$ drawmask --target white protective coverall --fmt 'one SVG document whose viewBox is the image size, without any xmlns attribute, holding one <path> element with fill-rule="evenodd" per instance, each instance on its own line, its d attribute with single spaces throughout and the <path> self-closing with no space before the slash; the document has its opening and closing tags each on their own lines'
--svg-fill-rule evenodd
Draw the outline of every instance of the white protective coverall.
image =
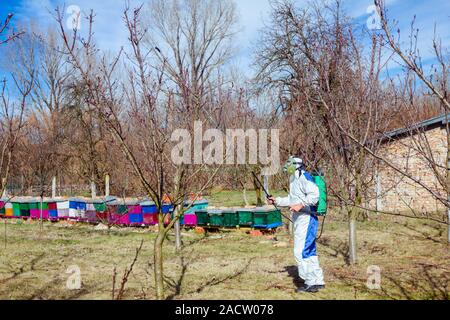
<svg viewBox="0 0 450 320">
<path fill-rule="evenodd" d="M 319 190 L 312 177 L 308 172 L 297 170 L 294 175 L 290 175 L 290 183 L 289 196 L 284 198 L 276 198 L 277 205 L 284 207 L 301 204 L 306 207 L 300 212 L 293 212 L 294 232 L 294 255 L 298 266 L 299 276 L 305 281 L 305 285 L 309 286 L 318 285 L 324 285 L 323 272 L 320 266 L 316 251 L 316 238 L 318 227 L 318 216 L 306 212 L 315 211 L 319 198 Z"/>
</svg>

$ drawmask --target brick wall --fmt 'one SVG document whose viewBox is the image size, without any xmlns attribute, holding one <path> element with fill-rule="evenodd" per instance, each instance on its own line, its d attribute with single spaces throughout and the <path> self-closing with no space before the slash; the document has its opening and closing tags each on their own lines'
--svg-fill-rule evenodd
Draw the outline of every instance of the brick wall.
<svg viewBox="0 0 450 320">
<path fill-rule="evenodd" d="M 407 172 L 438 194 L 445 196 L 444 190 L 437 176 L 445 177 L 446 158 L 447 146 L 447 140 L 445 127 L 439 127 L 427 131 L 423 133 L 405 137 L 384 144 L 379 153 L 391 160 L 396 166 Z M 416 183 L 405 177 L 381 161 L 377 166 L 374 190 L 377 198 L 370 202 L 370 206 L 381 211 L 392 211 L 397 212 L 413 210 L 420 212 L 436 212 L 444 209 L 444 207 L 432 194 Z M 435 173 L 430 163 L 424 156 L 424 150 L 428 157 L 432 156 L 436 163 L 444 167 L 437 168 L 438 174 Z"/>
</svg>

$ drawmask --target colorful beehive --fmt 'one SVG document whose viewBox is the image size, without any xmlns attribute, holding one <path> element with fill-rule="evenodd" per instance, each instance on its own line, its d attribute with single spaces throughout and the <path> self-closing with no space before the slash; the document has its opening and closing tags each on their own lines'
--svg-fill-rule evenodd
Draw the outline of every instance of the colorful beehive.
<svg viewBox="0 0 450 320">
<path fill-rule="evenodd" d="M 223 227 L 224 225 L 224 220 L 223 211 L 221 210 L 208 210 L 208 225 L 214 227 Z"/>
<path fill-rule="evenodd" d="M 238 216 L 238 220 L 239 226 L 244 227 L 252 227 L 253 225 L 253 220 L 254 210 L 256 209 L 238 209 L 237 212 Z"/>
<path fill-rule="evenodd" d="M 143 218 L 143 224 L 146 225 L 154 225 L 158 224 L 158 218 L 157 214 L 158 210 L 156 205 L 154 202 L 150 201 L 142 201 L 140 204 L 142 208 Z"/>
<path fill-rule="evenodd" d="M 13 207 L 13 215 L 16 219 L 17 218 L 21 217 L 20 204 L 19 202 L 14 202 L 12 203 Z"/>
<path fill-rule="evenodd" d="M 20 211 L 20 216 L 24 218 L 29 218 L 30 216 L 30 205 L 28 201 L 24 201 L 19 203 Z"/>
<path fill-rule="evenodd" d="M 35 200 L 31 200 L 29 204 L 30 212 L 30 217 L 33 219 L 39 219 L 40 217 L 40 213 L 39 204 L 38 200 L 34 199 Z"/>
<path fill-rule="evenodd" d="M 109 221 L 108 220 L 108 216 L 107 207 L 105 203 L 101 203 L 103 204 L 94 204 L 94 206 L 96 210 L 96 221 L 105 222 Z"/>
<path fill-rule="evenodd" d="M 192 205 L 192 202 L 190 201 L 186 201 L 185 204 L 185 208 L 189 208 L 185 211 L 185 214 L 195 214 L 195 212 L 199 210 L 203 210 L 207 208 L 209 204 L 209 203 L 206 199 L 202 199 L 202 200 L 195 201 Z"/>
<path fill-rule="evenodd" d="M 197 226 L 207 226 L 209 222 L 209 218 L 208 211 L 206 210 L 199 210 L 195 212 L 197 222 Z"/>
<path fill-rule="evenodd" d="M 5 205 L 5 217 L 13 217 L 14 215 L 13 208 L 13 204 L 11 202 L 7 202 Z"/>
<path fill-rule="evenodd" d="M 69 219 L 70 215 L 69 216 L 70 201 L 66 200 L 62 200 L 57 202 L 57 206 L 58 218 L 61 219 Z"/>
<path fill-rule="evenodd" d="M 280 211 L 275 209 L 276 208 L 257 208 L 254 212 L 253 223 L 253 227 L 256 228 L 260 228 L 271 229 L 276 228 L 283 225 Z"/>
<path fill-rule="evenodd" d="M 48 208 L 49 219 L 52 220 L 58 220 L 58 214 L 57 205 L 57 201 L 53 199 L 49 199 L 51 200 L 47 200 Z"/>
<path fill-rule="evenodd" d="M 95 223 L 97 220 L 97 214 L 96 209 L 94 205 L 95 200 L 87 200 L 86 203 L 86 212 L 85 217 L 86 215 L 86 221 L 90 223 Z"/>
<path fill-rule="evenodd" d="M 69 201 L 69 218 L 75 220 L 79 218 L 78 209 L 78 202 L 76 198 L 71 198 Z"/>
<path fill-rule="evenodd" d="M 181 218 L 183 219 L 181 223 L 183 225 L 189 227 L 193 227 L 197 226 L 197 216 L 194 214 L 186 214 Z"/>
<path fill-rule="evenodd" d="M 115 200 L 107 204 L 108 218 L 108 222 L 109 224 L 118 225 L 130 225 L 128 207 L 134 205 L 136 205 L 136 202 L 132 203 L 130 203 L 130 201 L 119 200 Z"/>
<path fill-rule="evenodd" d="M 173 212 L 174 208 L 173 204 L 169 203 L 164 203 L 162 207 L 162 213 L 164 214 L 168 214 Z"/>
<path fill-rule="evenodd" d="M 5 214 L 5 203 L 4 201 L 0 201 L 0 216 L 4 216 Z"/>
<path fill-rule="evenodd" d="M 28 206 L 30 213 L 30 217 L 33 219 L 40 219 L 42 214 L 42 219 L 48 219 L 49 217 L 49 211 L 48 204 L 45 199 L 44 201 L 43 199 L 42 206 L 42 211 L 41 208 L 41 200 L 38 198 L 34 199 L 30 199 L 28 202 Z"/>
<path fill-rule="evenodd" d="M 69 218 L 75 220 L 82 221 L 86 221 L 86 204 L 85 200 L 77 198 L 72 198 L 70 199 L 69 200 Z"/>
<path fill-rule="evenodd" d="M 42 204 L 42 219 L 48 219 L 49 217 L 49 212 L 48 203 L 45 201 L 43 201 Z M 40 203 L 39 205 L 39 209 L 41 209 L 40 207 Z"/>
<path fill-rule="evenodd" d="M 236 209 L 227 209 L 223 211 L 224 222 L 223 223 L 224 227 L 229 228 L 235 228 L 239 226 L 239 218 L 238 213 Z"/>
<path fill-rule="evenodd" d="M 137 203 L 127 204 L 128 216 L 128 223 L 131 225 L 142 225 L 144 222 L 143 217 L 142 206 Z"/>
<path fill-rule="evenodd" d="M 104 199 L 104 201 L 94 203 L 94 207 L 96 211 L 96 221 L 101 223 L 106 224 L 110 223 L 110 213 L 109 208 L 108 206 L 112 203 L 116 201 L 116 197 L 114 197 L 109 196 Z"/>
<path fill-rule="evenodd" d="M 158 223 L 158 208 L 154 202 L 149 200 L 145 200 L 140 202 L 140 206 L 142 207 L 142 213 L 143 223 L 141 224 L 148 225 L 157 225 Z M 164 203 L 161 209 L 161 210 L 164 215 L 171 214 L 171 216 L 173 216 L 174 206 L 170 203 Z M 171 221 L 169 216 L 164 222 L 167 224 Z"/>
<path fill-rule="evenodd" d="M 206 199 L 202 199 L 202 200 L 195 201 L 194 203 L 190 202 L 187 201 L 185 204 L 185 208 L 187 208 L 180 220 L 180 224 L 187 226 L 197 226 L 197 219 L 196 212 L 202 210 L 206 209 L 208 207 L 209 203 Z"/>
</svg>

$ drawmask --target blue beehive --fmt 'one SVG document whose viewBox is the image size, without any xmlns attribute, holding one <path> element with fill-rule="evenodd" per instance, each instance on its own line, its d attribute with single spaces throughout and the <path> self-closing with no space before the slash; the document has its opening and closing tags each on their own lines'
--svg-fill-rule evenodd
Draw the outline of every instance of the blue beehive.
<svg viewBox="0 0 450 320">
<path fill-rule="evenodd" d="M 195 214 L 196 211 L 203 210 L 207 208 L 209 204 L 208 200 L 204 199 L 203 200 L 199 200 L 194 202 L 194 204 L 193 205 L 192 202 L 188 201 L 185 202 L 185 207 L 189 207 L 192 204 L 192 205 L 190 208 L 185 211 L 185 214 Z"/>
</svg>

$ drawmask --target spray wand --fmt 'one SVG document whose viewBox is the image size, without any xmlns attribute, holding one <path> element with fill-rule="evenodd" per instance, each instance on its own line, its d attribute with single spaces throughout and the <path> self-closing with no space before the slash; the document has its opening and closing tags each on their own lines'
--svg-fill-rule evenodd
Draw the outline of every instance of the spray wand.
<svg viewBox="0 0 450 320">
<path fill-rule="evenodd" d="M 255 180 L 258 184 L 265 194 L 267 199 L 272 198 L 272 195 L 270 195 L 255 173 L 256 172 L 252 171 L 252 174 L 255 179 Z M 290 217 L 287 216 L 282 213 L 282 212 L 276 204 L 274 201 L 272 204 L 276 209 L 276 210 L 280 211 L 281 215 L 287 219 L 291 222 L 293 223 L 293 222 Z"/>
</svg>

